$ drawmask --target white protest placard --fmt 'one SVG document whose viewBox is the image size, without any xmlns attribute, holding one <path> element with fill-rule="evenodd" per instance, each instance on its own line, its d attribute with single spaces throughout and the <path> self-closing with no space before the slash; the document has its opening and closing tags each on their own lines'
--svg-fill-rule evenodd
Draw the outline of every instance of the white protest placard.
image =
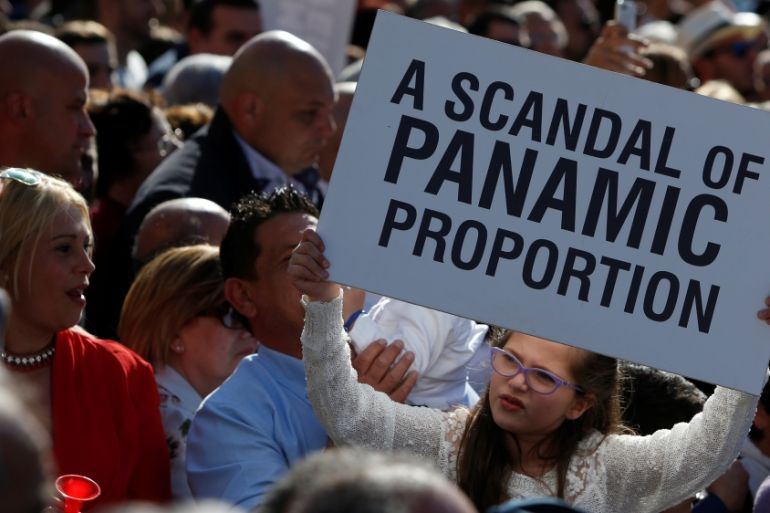
<svg viewBox="0 0 770 513">
<path fill-rule="evenodd" d="M 357 0 L 260 0 L 260 7 L 265 30 L 279 29 L 287 31 L 303 39 L 315 47 L 327 60 L 335 76 L 346 66 L 346 49 L 350 38 Z"/>
<path fill-rule="evenodd" d="M 707 98 L 382 12 L 377 19 L 319 225 L 331 264 L 331 279 L 385 295 L 753 393 L 760 392 L 770 354 L 770 329 L 755 317 L 770 289 L 770 113 Z"/>
</svg>

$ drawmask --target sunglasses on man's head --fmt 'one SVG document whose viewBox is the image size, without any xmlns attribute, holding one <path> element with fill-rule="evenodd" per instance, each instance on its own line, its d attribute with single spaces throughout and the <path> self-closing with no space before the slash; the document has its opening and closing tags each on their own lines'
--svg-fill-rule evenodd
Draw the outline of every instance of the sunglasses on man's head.
<svg viewBox="0 0 770 513">
<path fill-rule="evenodd" d="M 0 172 L 0 179 L 12 180 L 28 186 L 37 186 L 42 181 L 42 177 L 45 175 L 37 171 L 29 169 L 19 168 L 9 168 Z"/>
</svg>

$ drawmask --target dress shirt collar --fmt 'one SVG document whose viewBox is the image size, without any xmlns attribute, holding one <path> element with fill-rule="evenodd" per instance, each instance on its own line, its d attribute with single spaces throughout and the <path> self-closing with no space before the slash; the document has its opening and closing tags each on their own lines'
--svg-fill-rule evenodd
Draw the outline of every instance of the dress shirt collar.
<svg viewBox="0 0 770 513">
<path fill-rule="evenodd" d="M 301 191 L 306 189 L 300 183 L 289 176 L 278 166 L 243 140 L 237 132 L 233 129 L 233 135 L 241 148 L 254 178 L 268 180 L 268 184 L 263 191 L 270 192 L 279 187 L 287 185 L 293 185 L 296 189 Z"/>
</svg>

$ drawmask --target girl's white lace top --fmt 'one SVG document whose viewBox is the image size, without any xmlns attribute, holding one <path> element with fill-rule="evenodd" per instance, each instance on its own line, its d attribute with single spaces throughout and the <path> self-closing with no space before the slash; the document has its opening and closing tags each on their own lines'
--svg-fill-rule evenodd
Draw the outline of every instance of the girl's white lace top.
<svg viewBox="0 0 770 513">
<path fill-rule="evenodd" d="M 568 502 L 591 513 L 656 513 L 690 497 L 720 476 L 735 458 L 749 429 L 758 397 L 717 386 L 716 392 L 706 401 L 703 411 L 687 423 L 679 423 L 670 430 L 661 430 L 649 436 L 592 434 L 582 441 L 570 464 L 565 495 Z M 342 302 L 339 298 L 328 303 L 304 302 L 306 312 L 305 327 L 302 338 L 309 397 L 316 413 L 333 441 L 339 445 L 356 445 L 389 450 L 406 450 L 431 459 L 448 478 L 455 480 L 459 444 L 468 414 L 466 409 L 443 412 L 429 408 L 408 406 L 391 401 L 388 396 L 358 382 L 356 373 L 350 363 L 350 354 L 342 319 Z M 552 470 L 539 480 L 514 472 L 507 486 L 511 499 L 555 495 L 556 475 Z"/>
</svg>

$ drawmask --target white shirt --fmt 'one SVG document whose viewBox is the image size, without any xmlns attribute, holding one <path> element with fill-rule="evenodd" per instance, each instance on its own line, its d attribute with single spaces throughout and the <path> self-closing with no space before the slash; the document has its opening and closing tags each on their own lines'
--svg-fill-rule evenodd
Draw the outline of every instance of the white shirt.
<svg viewBox="0 0 770 513">
<path fill-rule="evenodd" d="M 184 498 L 193 497 L 187 481 L 185 466 L 186 438 L 193 417 L 202 399 L 189 382 L 175 370 L 168 365 L 155 373 L 155 377 L 160 398 L 160 408 L 162 421 L 167 443 L 169 447 L 172 497 L 177 498 Z"/>
<path fill-rule="evenodd" d="M 123 88 L 135 90 L 141 90 L 146 82 L 148 75 L 148 68 L 143 58 L 138 52 L 131 50 L 127 55 L 125 67 L 120 67 L 115 70 L 114 76 L 115 84 Z"/>
<path fill-rule="evenodd" d="M 742 458 L 740 461 L 741 464 L 749 475 L 749 486 L 752 497 L 756 497 L 757 492 L 764 479 L 770 476 L 770 457 L 762 453 L 750 439 L 746 438 L 740 453 Z"/>
<path fill-rule="evenodd" d="M 382 298 L 370 311 L 359 316 L 350 332 L 355 349 L 359 353 L 372 342 L 378 339 L 385 339 L 390 343 L 397 339 L 403 341 L 405 349 L 414 353 L 415 359 L 411 369 L 417 371 L 419 376 L 416 384 L 406 400 L 410 404 L 427 406 L 443 410 L 459 405 L 472 406 L 479 397 L 468 381 L 469 371 L 478 376 L 478 371 L 487 377 L 482 378 L 481 388 L 485 387 L 489 377 L 489 348 L 484 342 L 489 327 L 464 318 L 389 298 Z"/>
</svg>

